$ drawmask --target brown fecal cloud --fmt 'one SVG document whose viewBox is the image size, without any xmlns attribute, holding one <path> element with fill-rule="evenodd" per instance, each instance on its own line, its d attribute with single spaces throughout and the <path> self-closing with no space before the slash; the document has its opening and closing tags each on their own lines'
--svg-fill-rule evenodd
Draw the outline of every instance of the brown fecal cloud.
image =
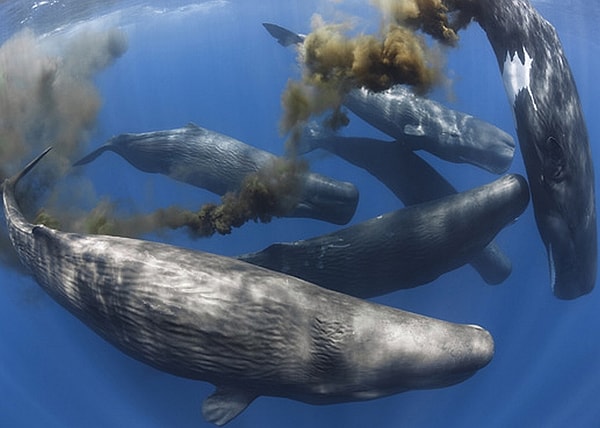
<svg viewBox="0 0 600 428">
<path fill-rule="evenodd" d="M 428 35 L 443 46 L 455 46 L 458 40 L 457 34 L 450 21 L 448 13 L 456 11 L 455 1 L 445 2 L 438 0 L 373 0 L 373 4 L 381 11 L 383 24 L 379 34 L 348 36 L 348 25 L 323 24 L 321 17 L 314 18 L 315 28 L 305 39 L 299 50 L 299 62 L 302 68 L 302 78 L 298 81 L 289 81 L 282 97 L 283 116 L 280 127 L 284 134 L 291 132 L 289 144 L 293 148 L 300 133 L 296 128 L 301 128 L 310 117 L 334 110 L 334 123 L 337 127 L 345 122 L 338 120 L 343 99 L 350 89 L 364 87 L 373 91 L 381 91 L 399 84 L 410 85 L 417 93 L 425 94 L 435 85 L 443 81 L 441 51 L 428 45 L 424 35 Z"/>
<path fill-rule="evenodd" d="M 0 166 L 1 180 L 16 173 L 25 163 L 51 145 L 55 148 L 53 155 L 48 157 L 19 187 L 19 202 L 26 214 L 32 212 L 48 189 L 54 189 L 54 185 L 70 170 L 72 158 L 79 154 L 95 125 L 101 101 L 92 80 L 96 74 L 124 53 L 127 48 L 127 39 L 122 31 L 115 29 L 101 31 L 80 31 L 67 37 L 58 35 L 39 38 L 31 30 L 22 30 L 0 46 Z M 6 235 L 7 231 L 3 227 L 0 231 L 0 262 L 17 267 L 17 261 Z"/>
<path fill-rule="evenodd" d="M 274 218 L 286 215 L 296 206 L 302 191 L 302 179 L 308 168 L 306 163 L 297 159 L 277 158 L 271 163 L 245 178 L 238 191 L 225 194 L 221 199 L 221 204 L 207 203 L 196 212 L 175 206 L 157 210 L 147 214 L 138 214 L 118 215 L 118 206 L 107 200 L 102 201 L 89 213 L 67 218 L 63 214 L 45 210 L 38 213 L 35 221 L 57 229 L 64 229 L 66 220 L 69 230 L 85 233 L 138 237 L 145 234 L 164 230 L 185 228 L 193 238 L 209 237 L 216 233 L 224 235 L 231 233 L 233 228 L 238 228 L 249 221 L 268 223 Z"/>
<path fill-rule="evenodd" d="M 430 0 L 371 0 L 382 12 L 384 19 L 397 24 L 406 26 L 413 30 L 418 30 L 430 36 L 442 44 L 450 46 L 455 46 L 458 41 L 458 36 L 450 21 L 448 13 L 455 11 L 454 1 Z"/>
<path fill-rule="evenodd" d="M 348 121 L 341 109 L 344 95 L 353 88 L 364 86 L 374 91 L 380 91 L 397 84 L 408 84 L 423 94 L 440 81 L 442 66 L 439 51 L 427 44 L 424 34 L 446 46 L 454 46 L 458 39 L 455 29 L 467 24 L 472 15 L 450 21 L 448 13 L 455 12 L 458 6 L 466 9 L 475 3 L 471 0 L 372 0 L 382 12 L 383 22 L 380 34 L 349 36 L 349 25 L 326 25 L 319 22 L 300 50 L 302 80 L 290 81 L 281 99 L 285 112 L 280 126 L 283 132 L 291 132 L 288 148 L 291 159 L 282 159 L 255 174 L 248 176 L 238 191 L 224 195 L 220 204 L 206 204 L 197 211 L 171 207 L 146 214 L 120 214 L 122 207 L 107 199 L 101 201 L 89 212 L 80 209 L 78 203 L 96 196 L 90 181 L 70 177 L 71 183 L 61 182 L 61 190 L 54 191 L 54 186 L 70 169 L 73 158 L 80 154 L 95 124 L 101 101 L 92 80 L 96 73 L 109 65 L 126 51 L 127 43 L 124 33 L 118 30 L 81 32 L 54 42 L 49 38 L 43 42 L 28 30 L 20 32 L 0 47 L 0 179 L 13 174 L 27 161 L 51 144 L 55 147 L 54 151 L 20 187 L 19 200 L 25 211 L 34 212 L 41 196 L 51 187 L 53 191 L 46 199 L 45 209 L 39 210 L 36 221 L 65 230 L 137 237 L 160 230 L 186 228 L 193 237 L 227 234 L 248 221 L 267 222 L 292 210 L 302 190 L 302 176 L 309 168 L 295 157 L 295 142 L 301 132 L 301 125 L 315 115 L 333 112 L 325 121 L 333 129 L 346 125 Z M 0 231 L 0 262 L 18 267 L 18 263 L 4 229 Z M 63 204 L 68 198 L 69 206 Z"/>
</svg>

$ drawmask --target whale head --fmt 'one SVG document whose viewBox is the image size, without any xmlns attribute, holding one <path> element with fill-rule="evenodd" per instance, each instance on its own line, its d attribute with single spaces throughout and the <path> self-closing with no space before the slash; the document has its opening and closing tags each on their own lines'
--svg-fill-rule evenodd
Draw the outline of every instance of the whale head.
<svg viewBox="0 0 600 428">
<path fill-rule="evenodd" d="M 555 28 L 547 21 L 527 2 L 510 3 L 487 1 L 475 11 L 476 19 L 485 31 L 494 51 L 501 73 L 509 103 L 512 108 L 520 147 L 527 173 L 537 227 L 548 254 L 552 289 L 556 297 L 563 299 L 573 299 L 588 293 L 594 288 L 597 268 L 597 242 L 594 173 L 586 126 L 575 81 Z"/>
<path fill-rule="evenodd" d="M 362 326 L 354 333 L 359 342 L 363 341 L 369 349 L 378 349 L 378 352 L 356 353 L 347 358 L 358 359 L 364 371 L 378 380 L 372 387 L 356 393 L 354 399 L 370 399 L 409 390 L 442 388 L 462 382 L 490 363 L 495 351 L 494 340 L 488 331 L 477 325 L 457 324 L 406 312 L 399 318 L 383 307 L 379 311 L 386 316 L 387 321 L 375 325 L 372 318 L 359 317 L 356 322 Z"/>
<path fill-rule="evenodd" d="M 594 173 L 586 128 L 579 105 L 573 99 L 574 86 L 560 89 L 553 102 L 540 96 L 535 102 L 530 91 L 521 90 L 515 98 L 514 106 L 517 129 L 530 184 L 536 222 L 548 254 L 552 289 L 557 298 L 572 299 L 591 292 L 595 284 L 597 265 L 597 236 L 594 181 Z"/>
<path fill-rule="evenodd" d="M 437 333 L 431 333 L 435 339 L 428 343 L 436 346 L 428 346 L 420 359 L 419 366 L 420 371 L 414 371 L 414 379 L 407 376 L 405 380 L 411 388 L 420 389 L 440 388 L 457 384 L 473 376 L 476 372 L 489 364 L 494 354 L 494 340 L 488 331 L 476 325 L 449 324 L 451 325 L 441 327 Z"/>
<path fill-rule="evenodd" d="M 461 147 L 460 156 L 464 162 L 471 163 L 496 174 L 501 174 L 507 171 L 512 162 L 516 145 L 512 136 L 501 129 L 476 117 L 466 114 L 460 114 L 454 111 L 448 111 L 456 116 L 456 119 L 443 122 L 440 128 L 440 133 L 437 137 L 439 143 L 450 148 Z"/>
<path fill-rule="evenodd" d="M 336 180 L 314 173 L 309 173 L 304 175 L 302 192 L 298 202 L 293 209 L 292 214 L 297 217 L 304 217 L 320 219 L 334 224 L 343 225 L 348 223 L 352 218 L 355 212 L 359 197 L 358 190 L 354 184 Z"/>
</svg>

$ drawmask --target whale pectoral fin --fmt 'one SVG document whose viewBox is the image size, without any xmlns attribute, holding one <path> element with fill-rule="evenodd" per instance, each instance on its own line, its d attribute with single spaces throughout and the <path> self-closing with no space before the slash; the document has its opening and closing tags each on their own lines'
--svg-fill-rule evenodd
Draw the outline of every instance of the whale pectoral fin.
<svg viewBox="0 0 600 428">
<path fill-rule="evenodd" d="M 219 426 L 224 425 L 241 413 L 258 395 L 244 390 L 231 387 L 224 387 L 222 386 L 217 388 L 213 394 L 206 398 L 202 405 L 202 411 L 203 415 L 206 420 Z"/>
</svg>

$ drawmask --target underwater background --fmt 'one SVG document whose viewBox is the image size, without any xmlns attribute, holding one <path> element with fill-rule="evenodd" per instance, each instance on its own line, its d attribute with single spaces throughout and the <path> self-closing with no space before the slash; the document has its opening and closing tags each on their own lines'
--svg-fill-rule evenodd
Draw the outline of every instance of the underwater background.
<svg viewBox="0 0 600 428">
<path fill-rule="evenodd" d="M 288 79 L 300 76 L 294 49 L 280 47 L 262 26 L 265 21 L 308 34 L 314 13 L 335 22 L 352 21 L 361 31 L 376 32 L 381 18 L 368 1 L 281 0 L 151 1 L 0 1 L 0 98 L 0 105 L 14 104 L 3 69 L 30 60 L 30 70 L 39 65 L 27 43 L 37 44 L 72 63 L 80 90 L 89 95 L 81 106 L 67 96 L 62 117 L 54 118 L 58 139 L 71 140 L 73 160 L 116 134 L 178 128 L 192 122 L 276 154 L 283 154 L 286 136 L 280 135 L 281 95 Z M 367 427 L 591 427 L 600 425 L 600 295 L 598 290 L 570 302 L 552 296 L 545 248 L 536 230 L 531 203 L 522 216 L 495 238 L 513 262 L 513 273 L 503 284 L 488 286 L 469 265 L 444 275 L 432 283 L 373 299 L 391 306 L 450 321 L 481 325 L 493 334 L 496 350 L 492 362 L 464 383 L 438 390 L 412 391 L 373 401 L 326 406 L 314 406 L 281 398 L 260 397 L 227 426 L 234 427 Z M 8 261 L 0 266 L 0 427 L 211 427 L 201 416 L 201 401 L 214 390 L 211 384 L 177 378 L 136 362 L 104 341 L 51 299 L 30 279 Z M 79 171 L 67 171 L 61 180 L 71 180 L 70 196 L 90 205 L 109 198 L 121 211 L 146 212 L 173 205 L 194 209 L 207 202 L 219 202 L 218 196 L 185 184 L 137 170 L 120 157 L 109 152 Z M 475 23 L 461 33 L 458 47 L 445 50 L 447 83 L 429 95 L 451 108 L 470 113 L 505 130 L 516 139 L 514 123 L 493 52 L 483 31 Z M 596 171 L 600 162 L 599 86 L 596 82 L 600 65 L 600 3 L 581 0 L 565 1 L 532 1 L 534 5 L 557 29 L 576 81 L 587 122 Z M 236 255 L 262 249 L 274 242 L 309 238 L 341 228 L 318 220 L 279 218 L 267 224 L 248 223 L 229 235 L 195 239 L 182 230 L 153 232 L 144 238 L 226 255 Z M 334 156 L 318 151 L 307 155 L 311 170 L 354 183 L 361 193 L 353 224 L 402 207 L 400 201 L 374 177 Z M 466 164 L 454 164 L 420 153 L 460 191 L 493 181 L 497 176 Z M 64 48 L 84 34 L 97 34 L 119 28 L 126 39 L 105 62 L 95 64 L 98 38 L 92 37 L 78 50 Z M 13 173 L 47 144 L 26 147 L 7 162 L 8 143 L 0 136 L 1 172 Z M 350 123 L 341 134 L 389 139 L 350 113 Z M 519 147 L 509 172 L 525 174 Z M 18 50 L 9 44 L 16 36 L 26 39 Z M 49 134 L 32 126 L 30 138 Z M 23 95 L 30 89 L 22 87 L 16 93 Z"/>
</svg>

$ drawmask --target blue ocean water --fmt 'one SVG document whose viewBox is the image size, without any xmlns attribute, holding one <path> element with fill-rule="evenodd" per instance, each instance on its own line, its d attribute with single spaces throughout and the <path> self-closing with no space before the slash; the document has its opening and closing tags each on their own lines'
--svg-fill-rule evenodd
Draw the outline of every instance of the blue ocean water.
<svg viewBox="0 0 600 428">
<path fill-rule="evenodd" d="M 92 77 L 102 101 L 94 125 L 81 149 L 95 148 L 115 134 L 176 128 L 192 122 L 277 154 L 283 154 L 285 139 L 278 126 L 282 113 L 280 97 L 288 79 L 299 77 L 294 50 L 281 48 L 260 25 L 268 21 L 305 33 L 310 31 L 311 18 L 316 12 L 329 19 L 354 20 L 366 31 L 377 31 L 378 13 L 365 1 L 227 1 L 187 2 L 177 1 L 69 2 L 56 0 L 40 2 L 0 2 L 1 43 L 28 26 L 40 35 L 53 32 L 69 35 L 72 27 L 121 28 L 128 38 L 128 49 L 119 59 Z M 561 301 L 552 296 L 545 252 L 529 206 L 522 216 L 498 235 L 497 241 L 513 261 L 513 272 L 506 282 L 496 286 L 486 285 L 469 265 L 444 275 L 431 284 L 378 297 L 378 302 L 449 321 L 482 325 L 493 334 L 497 351 L 491 363 L 466 382 L 444 389 L 408 392 L 375 401 L 327 406 L 315 406 L 278 398 L 261 397 L 228 426 L 235 427 L 393 427 L 591 427 L 600 425 L 600 342 L 597 331 L 600 326 L 599 290 L 573 301 Z M 45 295 L 32 279 L 7 266 L 0 269 L 0 427 L 210 427 L 201 417 L 201 401 L 214 390 L 211 384 L 177 378 L 143 365 L 119 352 Z M 515 135 L 513 119 L 493 54 L 484 33 L 474 24 L 461 34 L 459 46 L 445 52 L 450 85 L 431 94 L 454 109 L 474 114 Z M 594 73 L 600 67 L 598 33 L 599 6 L 585 1 L 552 1 L 532 2 L 559 32 L 578 86 L 596 165 L 600 165 L 598 109 L 600 94 Z M 91 183 L 90 200 L 107 197 L 143 212 L 177 203 L 192 209 L 219 197 L 187 185 L 137 171 L 117 155 L 106 154 L 80 172 Z M 303 239 L 336 230 L 338 226 L 307 219 L 276 219 L 268 224 L 250 223 L 228 235 L 194 240 L 183 232 L 168 232 L 147 236 L 152 239 L 229 256 L 262 249 L 273 242 Z M 402 205 L 384 186 L 367 173 L 332 156 L 317 151 L 309 156 L 311 169 L 358 185 L 361 199 L 352 224 L 398 208 Z M 495 180 L 496 176 L 471 166 L 451 164 L 423 155 L 461 191 Z M 345 135 L 384 137 L 352 115 Z M 525 173 L 519 149 L 509 172 Z"/>
</svg>

